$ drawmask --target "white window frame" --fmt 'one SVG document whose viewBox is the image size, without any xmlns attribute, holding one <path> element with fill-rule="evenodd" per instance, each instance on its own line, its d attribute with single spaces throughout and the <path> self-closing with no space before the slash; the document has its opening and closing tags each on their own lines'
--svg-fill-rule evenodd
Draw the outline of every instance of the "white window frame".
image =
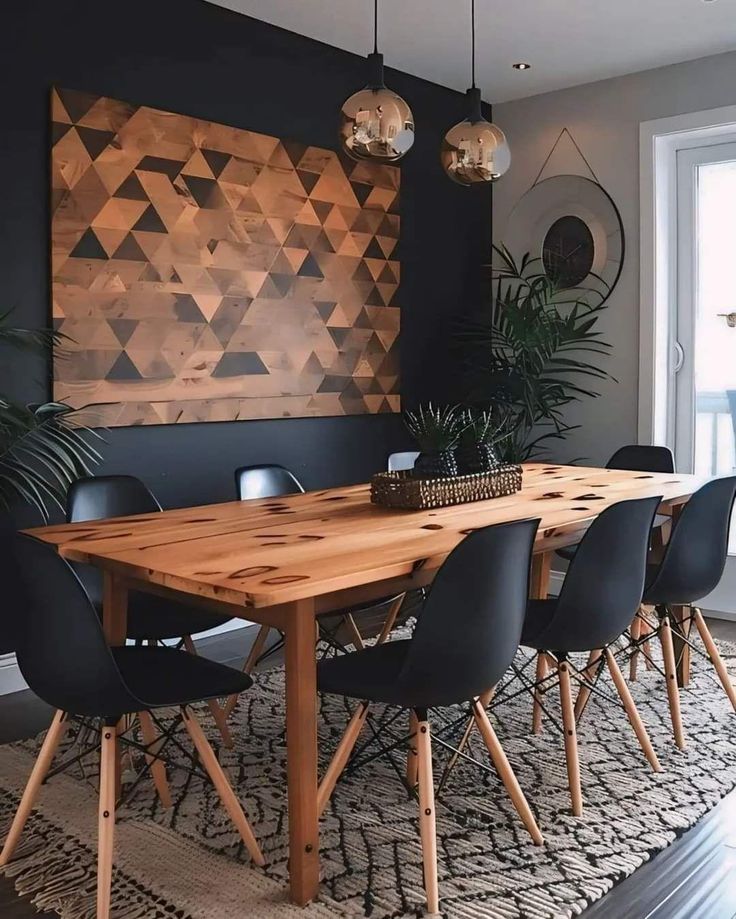
<svg viewBox="0 0 736 919">
<path fill-rule="evenodd" d="M 675 329 L 678 278 L 677 151 L 736 141 L 736 105 L 640 123 L 640 289 L 638 442 L 665 444 L 674 449 L 674 380 L 678 357 Z"/>
</svg>

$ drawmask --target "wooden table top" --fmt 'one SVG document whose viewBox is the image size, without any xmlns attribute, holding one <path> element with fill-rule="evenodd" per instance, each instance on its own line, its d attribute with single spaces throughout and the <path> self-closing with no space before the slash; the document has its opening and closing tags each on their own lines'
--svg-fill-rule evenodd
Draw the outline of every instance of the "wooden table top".
<svg viewBox="0 0 736 919">
<path fill-rule="evenodd" d="M 409 575 L 419 567 L 434 569 L 470 530 L 487 525 L 533 517 L 542 519 L 535 551 L 543 551 L 575 542 L 590 523 L 607 505 L 629 498 L 663 495 L 665 507 L 683 503 L 705 481 L 697 476 L 658 474 L 534 463 L 525 465 L 521 492 L 508 497 L 428 511 L 398 511 L 371 505 L 368 485 L 344 487 L 284 497 L 171 510 L 138 516 L 35 528 L 26 532 L 55 545 L 70 560 L 88 562 L 129 578 L 249 608 L 273 606 Z"/>
</svg>

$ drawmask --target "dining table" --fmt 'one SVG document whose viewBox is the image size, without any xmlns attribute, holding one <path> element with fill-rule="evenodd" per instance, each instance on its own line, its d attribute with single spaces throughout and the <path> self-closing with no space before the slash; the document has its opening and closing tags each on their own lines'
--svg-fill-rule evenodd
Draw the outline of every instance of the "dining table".
<svg viewBox="0 0 736 919">
<path fill-rule="evenodd" d="M 531 518 L 539 518 L 529 590 L 533 597 L 547 596 L 554 549 L 577 543 L 596 516 L 617 501 L 661 495 L 660 512 L 675 517 L 704 480 L 696 476 L 617 470 L 536 462 L 524 464 L 521 491 L 505 497 L 425 510 L 396 510 L 372 503 L 369 483 L 331 488 L 282 497 L 230 502 L 104 520 L 48 526 L 25 531 L 52 545 L 69 561 L 97 566 L 103 573 L 103 629 L 111 646 L 125 643 L 128 592 L 133 590 L 168 596 L 252 623 L 264 624 L 280 631 L 285 638 L 285 712 L 290 891 L 293 902 L 304 906 L 318 895 L 320 876 L 317 671 L 315 643 L 316 616 L 430 584 L 442 561 L 468 533 L 485 526 Z M 687 645 L 680 642 L 680 682 L 688 680 Z"/>
</svg>

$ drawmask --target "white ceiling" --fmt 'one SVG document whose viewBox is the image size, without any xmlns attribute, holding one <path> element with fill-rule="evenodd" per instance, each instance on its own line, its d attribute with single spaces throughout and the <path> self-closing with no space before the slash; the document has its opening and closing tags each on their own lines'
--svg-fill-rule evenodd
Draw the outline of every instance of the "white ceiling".
<svg viewBox="0 0 736 919">
<path fill-rule="evenodd" d="M 478 81 L 486 101 L 499 102 L 736 49 L 736 0 L 512 0 L 476 0 Z M 379 45 L 387 65 L 461 91 L 469 85 L 469 0 L 379 0 Z M 292 31 L 359 54 L 372 50 L 372 0 L 209 0 Z M 532 69 L 523 73 L 512 69 L 512 63 L 530 61 Z"/>
</svg>

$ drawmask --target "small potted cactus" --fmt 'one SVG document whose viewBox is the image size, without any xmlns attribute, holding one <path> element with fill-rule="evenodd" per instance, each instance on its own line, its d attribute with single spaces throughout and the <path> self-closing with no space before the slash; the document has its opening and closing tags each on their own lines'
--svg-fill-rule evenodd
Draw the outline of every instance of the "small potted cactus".
<svg viewBox="0 0 736 919">
<path fill-rule="evenodd" d="M 445 477 L 458 475 L 458 467 L 454 452 L 461 434 L 463 425 L 461 414 L 455 406 L 435 407 L 430 403 L 425 406 L 420 406 L 416 412 L 405 412 L 405 423 L 408 430 L 418 445 L 420 452 L 414 467 L 414 475 L 424 478 Z"/>
<path fill-rule="evenodd" d="M 498 421 L 491 410 L 475 411 L 469 409 L 462 413 L 461 430 L 456 456 L 460 474 L 469 474 L 487 472 L 500 464 L 495 445 L 508 434 L 505 418 Z"/>
</svg>

